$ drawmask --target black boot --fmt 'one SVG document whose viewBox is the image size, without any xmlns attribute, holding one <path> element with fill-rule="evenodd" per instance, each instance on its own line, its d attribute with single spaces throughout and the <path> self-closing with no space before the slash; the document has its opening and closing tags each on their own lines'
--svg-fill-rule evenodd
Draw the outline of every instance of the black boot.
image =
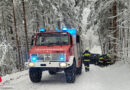
<svg viewBox="0 0 130 90">
<path fill-rule="evenodd" d="M 86 68 L 85 71 L 88 72 L 90 70 Z"/>
</svg>

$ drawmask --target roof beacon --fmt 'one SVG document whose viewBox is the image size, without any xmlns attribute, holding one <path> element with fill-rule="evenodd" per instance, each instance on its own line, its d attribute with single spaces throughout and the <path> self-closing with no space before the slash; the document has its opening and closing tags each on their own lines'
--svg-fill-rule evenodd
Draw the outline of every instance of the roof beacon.
<svg viewBox="0 0 130 90">
<path fill-rule="evenodd" d="M 45 29 L 44 28 L 40 28 L 40 32 L 45 32 Z"/>
</svg>

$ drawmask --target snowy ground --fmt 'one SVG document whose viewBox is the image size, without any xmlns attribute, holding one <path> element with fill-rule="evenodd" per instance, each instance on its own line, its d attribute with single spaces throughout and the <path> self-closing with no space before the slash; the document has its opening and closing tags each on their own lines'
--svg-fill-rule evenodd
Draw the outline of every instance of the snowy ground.
<svg viewBox="0 0 130 90">
<path fill-rule="evenodd" d="M 64 74 L 62 73 L 57 73 L 59 74 L 52 76 L 54 75 L 49 75 L 48 72 L 43 72 L 43 74 L 42 81 L 39 83 L 32 83 L 29 79 L 28 75 L 28 71 L 19 72 L 14 74 L 8 75 L 3 77 L 3 83 L 5 84 L 4 86 L 0 86 L 0 90 L 35 90 L 130 90 L 129 86 L 130 84 L 130 66 L 126 64 L 122 66 L 119 66 L 122 64 L 118 64 L 103 68 L 97 66 L 91 65 L 90 70 L 91 68 L 90 72 L 84 72 L 84 68 L 82 75 L 78 76 L 77 75 L 76 82 L 73 84 L 66 83 Z"/>
</svg>

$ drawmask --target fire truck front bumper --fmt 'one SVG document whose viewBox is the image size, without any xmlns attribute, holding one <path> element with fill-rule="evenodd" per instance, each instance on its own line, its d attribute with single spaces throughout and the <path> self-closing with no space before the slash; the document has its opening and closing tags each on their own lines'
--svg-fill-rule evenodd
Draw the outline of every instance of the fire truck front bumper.
<svg viewBox="0 0 130 90">
<path fill-rule="evenodd" d="M 38 68 L 36 67 L 41 68 L 66 68 L 72 66 L 73 62 L 73 61 L 72 57 L 73 58 L 72 56 L 68 62 L 26 62 L 25 65 L 27 67 L 35 67 Z"/>
</svg>

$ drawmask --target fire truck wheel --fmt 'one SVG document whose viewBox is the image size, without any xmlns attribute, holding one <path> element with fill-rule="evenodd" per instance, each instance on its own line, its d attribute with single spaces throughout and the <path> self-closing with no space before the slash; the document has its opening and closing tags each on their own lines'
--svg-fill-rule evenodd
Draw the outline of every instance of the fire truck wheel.
<svg viewBox="0 0 130 90">
<path fill-rule="evenodd" d="M 79 75 L 82 73 L 82 63 L 80 67 L 76 69 L 76 74 Z"/>
<path fill-rule="evenodd" d="M 29 76 L 31 81 L 35 83 L 37 83 L 41 81 L 42 73 L 43 72 L 39 69 L 35 68 L 30 68 L 29 71 Z"/>
<path fill-rule="evenodd" d="M 48 71 L 50 75 L 55 75 L 57 73 L 54 71 L 48 70 L 50 71 Z"/>
<path fill-rule="evenodd" d="M 76 62 L 74 61 L 72 66 L 68 68 L 65 70 L 66 80 L 67 83 L 74 83 L 76 75 Z"/>
</svg>

